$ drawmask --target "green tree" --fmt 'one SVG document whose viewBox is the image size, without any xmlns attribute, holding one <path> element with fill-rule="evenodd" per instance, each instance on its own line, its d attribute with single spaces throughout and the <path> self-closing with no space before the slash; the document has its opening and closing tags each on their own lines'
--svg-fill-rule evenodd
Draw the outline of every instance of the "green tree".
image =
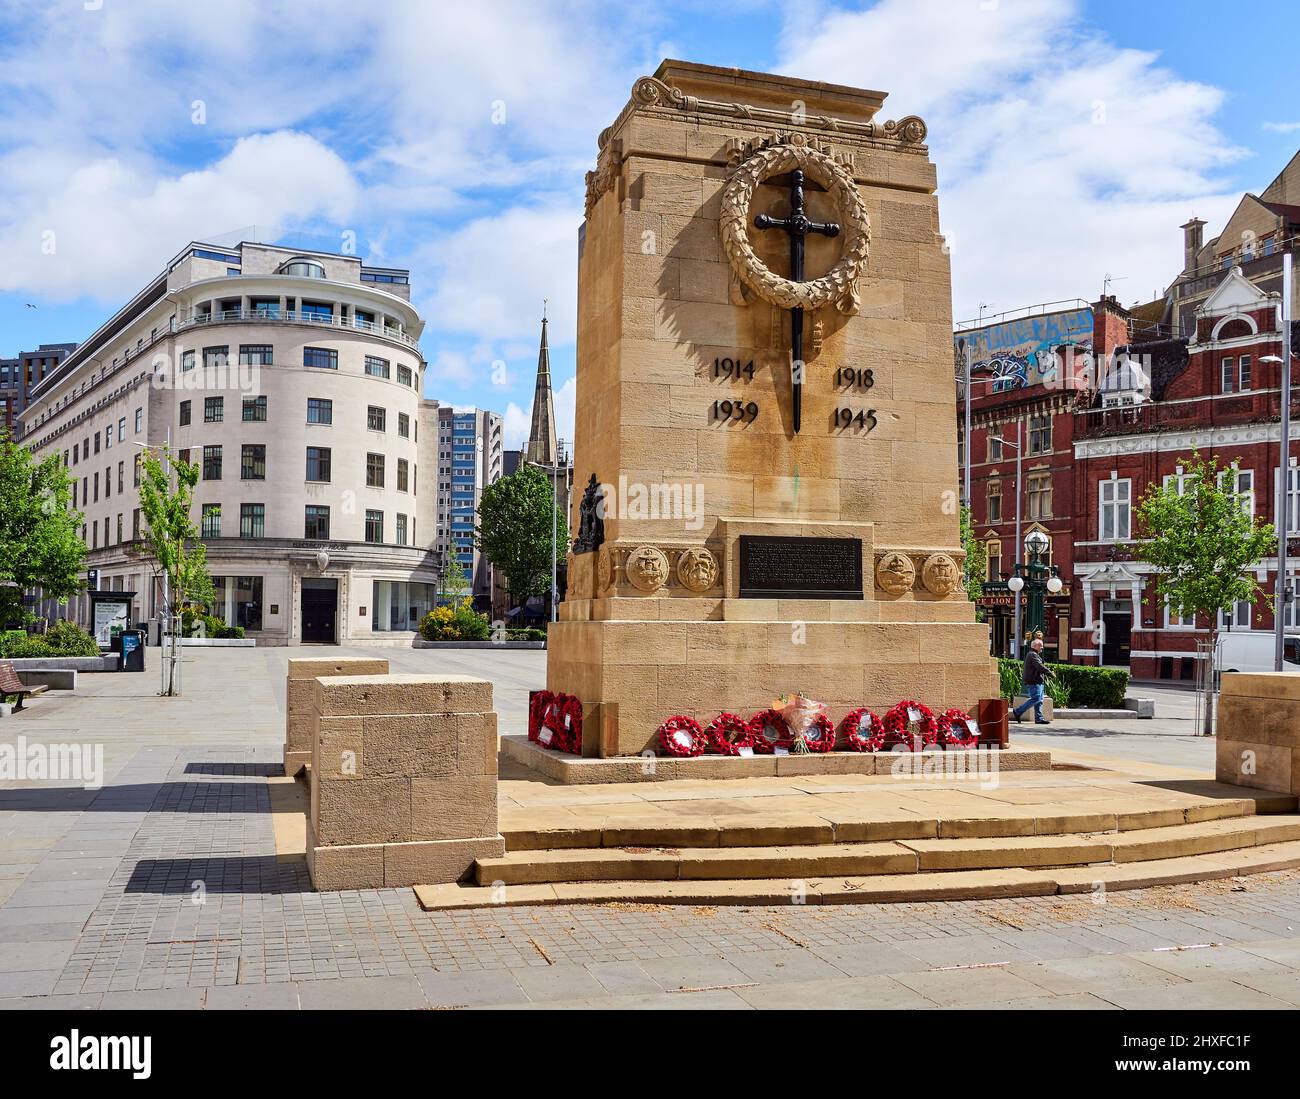
<svg viewBox="0 0 1300 1099">
<path fill-rule="evenodd" d="M 964 584 L 971 602 L 977 602 L 982 593 L 982 584 L 987 574 L 987 549 L 975 536 L 969 505 L 963 505 L 960 511 L 960 543 L 965 554 L 964 571 Z"/>
<path fill-rule="evenodd" d="M 169 603 L 164 612 L 170 617 L 178 614 L 187 603 L 209 603 L 215 590 L 206 566 L 206 550 L 192 517 L 193 499 L 200 471 L 199 465 L 176 458 L 167 446 L 145 451 L 140 456 L 140 504 L 145 523 L 143 534 L 143 552 L 167 578 Z M 170 695 L 177 693 L 175 671 L 177 642 L 174 636 L 163 693 Z"/>
<path fill-rule="evenodd" d="M 508 596 L 517 604 L 548 592 L 551 582 L 552 556 L 552 516 L 554 520 L 556 557 L 562 559 L 568 545 L 568 531 L 565 518 L 556 508 L 552 481 L 546 473 L 532 465 L 524 465 L 516 472 L 486 487 L 479 504 L 475 543 L 494 566 L 505 573 Z"/>
<path fill-rule="evenodd" d="M 1237 463 L 1221 470 L 1216 459 L 1205 461 L 1195 451 L 1181 476 L 1163 485 L 1150 484 L 1137 506 L 1137 557 L 1155 567 L 1157 597 L 1178 617 L 1198 616 L 1207 620 L 1211 654 L 1217 654 L 1220 611 L 1231 611 L 1238 601 L 1255 602 L 1261 595 L 1268 606 L 1272 597 L 1260 586 L 1252 570 L 1277 546 L 1274 526 L 1252 516 L 1236 488 Z M 1203 730 L 1208 736 L 1212 730 L 1214 693 L 1217 686 L 1212 660 L 1209 697 Z"/>
<path fill-rule="evenodd" d="M 78 532 L 84 516 L 71 507 L 72 480 L 57 454 L 36 463 L 31 452 L 0 430 L 0 624 L 25 621 L 22 599 L 24 589 L 38 586 L 46 597 L 63 602 L 84 587 L 81 572 L 88 551 Z"/>
<path fill-rule="evenodd" d="M 465 574 L 465 564 L 460 547 L 453 541 L 449 541 L 448 559 L 446 567 L 442 570 L 440 595 L 444 596 L 451 605 L 459 606 L 469 594 L 470 583 Z"/>
</svg>

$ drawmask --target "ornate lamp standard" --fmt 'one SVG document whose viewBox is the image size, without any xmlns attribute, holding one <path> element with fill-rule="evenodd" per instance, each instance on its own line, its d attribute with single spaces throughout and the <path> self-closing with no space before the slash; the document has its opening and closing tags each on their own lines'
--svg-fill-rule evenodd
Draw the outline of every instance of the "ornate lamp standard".
<svg viewBox="0 0 1300 1099">
<path fill-rule="evenodd" d="M 1063 586 L 1057 566 L 1044 564 L 1042 558 L 1050 546 L 1050 539 L 1041 531 L 1035 530 L 1025 537 L 1024 547 L 1029 559 L 1027 563 L 1017 561 L 1013 567 L 1013 575 L 1007 580 L 1007 587 L 1015 596 L 1018 605 L 1021 591 L 1026 591 L 1027 601 L 1025 616 L 1027 620 L 1026 631 L 1030 634 L 1044 629 L 1044 593 L 1058 594 Z M 1021 615 L 1017 613 L 1015 619 L 1015 654 L 1021 656 Z"/>
</svg>

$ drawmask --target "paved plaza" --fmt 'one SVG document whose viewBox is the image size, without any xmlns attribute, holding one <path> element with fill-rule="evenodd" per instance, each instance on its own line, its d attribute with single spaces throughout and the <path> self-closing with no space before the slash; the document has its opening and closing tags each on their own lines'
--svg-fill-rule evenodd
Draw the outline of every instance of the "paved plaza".
<svg viewBox="0 0 1300 1099">
<path fill-rule="evenodd" d="M 531 1006 L 610 1007 L 1286 1007 L 1300 1005 L 1300 873 L 1291 871 L 1125 893 L 937 903 L 750 907 L 674 907 L 639 904 L 515 907 L 436 913 L 423 912 L 410 888 L 315 894 L 299 855 L 277 853 L 277 776 L 283 737 L 285 660 L 323 650 L 271 648 L 187 652 L 184 698 L 158 699 L 155 649 L 146 674 L 82 676 L 77 693 L 49 693 L 0 726 L 0 742 L 103 744 L 105 781 L 101 790 L 45 781 L 5 782 L 0 790 L 0 1007 L 302 1008 Z M 543 684 L 546 653 L 533 651 L 392 649 L 329 651 L 329 655 L 386 655 L 396 672 L 473 674 L 492 679 L 503 732 L 523 732 L 528 688 Z M 1085 751 L 1124 759 L 1157 753 L 1165 743 L 1212 758 L 1212 742 L 1196 739 L 1176 697 L 1160 705 L 1156 722 L 1114 722 L 1108 731 L 1061 723 L 1034 736 L 1057 752 Z"/>
</svg>

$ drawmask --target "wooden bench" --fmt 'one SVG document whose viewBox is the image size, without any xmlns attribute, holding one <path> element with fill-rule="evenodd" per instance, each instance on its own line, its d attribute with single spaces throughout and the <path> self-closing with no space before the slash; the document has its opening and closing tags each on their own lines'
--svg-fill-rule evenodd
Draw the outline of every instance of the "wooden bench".
<svg viewBox="0 0 1300 1099">
<path fill-rule="evenodd" d="M 45 685 L 28 686 L 23 683 L 11 661 L 0 661 L 0 699 L 8 695 L 17 695 L 17 702 L 14 709 L 14 713 L 22 711 L 25 697 L 43 693 L 49 688 Z"/>
</svg>

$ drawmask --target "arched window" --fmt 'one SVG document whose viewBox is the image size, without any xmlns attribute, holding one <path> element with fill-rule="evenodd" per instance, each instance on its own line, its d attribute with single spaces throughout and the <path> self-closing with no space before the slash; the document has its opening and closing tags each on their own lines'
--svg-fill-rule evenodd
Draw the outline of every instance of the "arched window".
<svg viewBox="0 0 1300 1099">
<path fill-rule="evenodd" d="M 1229 340 L 1249 336 L 1254 334 L 1250 324 L 1244 318 L 1232 318 L 1219 328 L 1216 338 L 1220 340 Z"/>
</svg>

